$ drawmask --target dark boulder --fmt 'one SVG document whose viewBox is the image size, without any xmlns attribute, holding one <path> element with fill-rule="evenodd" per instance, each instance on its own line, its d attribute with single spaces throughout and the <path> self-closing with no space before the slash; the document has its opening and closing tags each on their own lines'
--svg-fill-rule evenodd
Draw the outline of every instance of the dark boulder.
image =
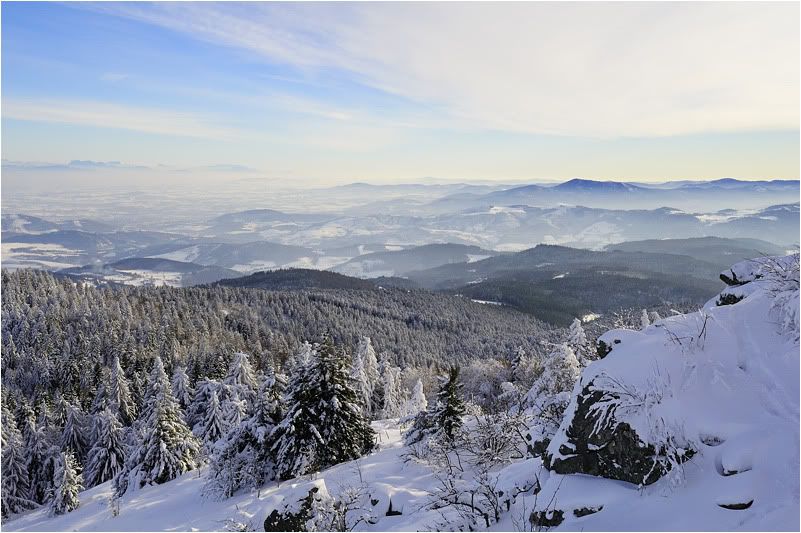
<svg viewBox="0 0 801 533">
<path fill-rule="evenodd" d="M 575 517 L 581 517 L 586 516 L 597 513 L 603 509 L 603 505 L 595 507 L 584 507 L 572 510 Z"/>
<path fill-rule="evenodd" d="M 529 520 L 531 524 L 534 528 L 548 528 L 560 525 L 564 519 L 564 511 L 556 509 L 558 510 L 546 511 L 536 511 L 531 513 Z"/>
<path fill-rule="evenodd" d="M 280 512 L 276 509 L 271 512 L 265 520 L 264 525 L 264 531 L 269 532 L 302 532 L 306 531 L 306 524 L 312 517 L 314 499 L 320 489 L 318 487 L 314 487 L 309 490 L 308 495 L 298 502 L 297 510 L 293 512 L 288 509 Z"/>
<path fill-rule="evenodd" d="M 724 292 L 720 294 L 716 303 L 717 306 L 731 305 L 735 304 L 744 299 L 744 296 Z"/>
<path fill-rule="evenodd" d="M 582 389 L 577 399 L 577 405 L 563 439 L 553 441 L 544 457 L 545 467 L 560 474 L 580 473 L 624 481 L 640 485 L 652 484 L 669 471 L 671 462 L 667 460 L 664 450 L 656 450 L 653 445 L 645 444 L 630 425 L 610 417 L 603 419 L 601 414 L 591 408 L 598 402 L 614 402 L 620 399 L 615 393 L 595 388 L 592 381 Z M 681 460 L 686 460 L 693 455 L 693 450 L 685 450 Z"/>
</svg>

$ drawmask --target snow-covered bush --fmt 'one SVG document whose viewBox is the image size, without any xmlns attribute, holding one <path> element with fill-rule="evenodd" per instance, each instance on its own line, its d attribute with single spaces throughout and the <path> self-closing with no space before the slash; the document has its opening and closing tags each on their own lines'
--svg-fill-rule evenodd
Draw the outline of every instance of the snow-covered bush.
<svg viewBox="0 0 801 533">
<path fill-rule="evenodd" d="M 502 383 L 510 380 L 510 370 L 506 365 L 495 359 L 488 359 L 484 360 L 475 360 L 461 369 L 461 380 L 464 386 L 463 393 L 465 398 L 479 405 L 483 411 L 492 412 L 506 407 L 500 399 L 502 391 Z"/>
<path fill-rule="evenodd" d="M 554 433 L 562 420 L 562 416 L 570 399 L 570 394 L 581 373 L 581 367 L 572 349 L 567 344 L 563 343 L 556 346 L 542 363 L 543 370 L 528 392 L 524 401 L 524 407 L 546 428 L 546 433 Z"/>
</svg>

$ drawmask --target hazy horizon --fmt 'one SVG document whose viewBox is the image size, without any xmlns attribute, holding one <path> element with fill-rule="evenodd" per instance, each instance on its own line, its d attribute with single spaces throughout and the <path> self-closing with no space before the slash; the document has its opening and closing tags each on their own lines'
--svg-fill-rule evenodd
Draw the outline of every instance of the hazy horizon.
<svg viewBox="0 0 801 533">
<path fill-rule="evenodd" d="M 134 3 L 3 3 L 3 167 L 7 186 L 69 185 L 73 179 L 102 186 L 170 181 L 221 185 L 243 176 L 303 187 L 353 183 L 482 182 L 558 182 L 575 178 L 637 182 L 734 179 L 799 179 L 799 7 L 797 3 L 711 4 L 541 3 L 525 4 L 472 4 Z"/>
</svg>

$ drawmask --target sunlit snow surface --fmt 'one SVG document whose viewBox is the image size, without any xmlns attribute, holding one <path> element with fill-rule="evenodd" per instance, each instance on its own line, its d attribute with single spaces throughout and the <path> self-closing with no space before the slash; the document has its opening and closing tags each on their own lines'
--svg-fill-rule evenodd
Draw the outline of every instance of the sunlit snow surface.
<svg viewBox="0 0 801 533">
<path fill-rule="evenodd" d="M 661 419 L 679 428 L 698 451 L 675 475 L 670 475 L 647 487 L 585 475 L 560 475 L 544 470 L 538 458 L 514 463 L 497 471 L 501 486 L 507 487 L 539 477 L 543 490 L 538 494 L 521 495 L 491 530 L 519 530 L 533 510 L 564 510 L 564 523 L 553 529 L 574 531 L 675 530 L 797 530 L 799 526 L 799 384 L 798 291 L 788 293 L 779 309 L 768 285 L 750 284 L 745 300 L 733 305 L 716 306 L 712 300 L 701 312 L 662 319 L 642 331 L 620 330 L 607 333 L 605 339 L 620 339 L 609 355 L 587 367 L 576 390 L 605 373 L 634 389 L 652 387 L 659 380 L 662 399 L 646 413 L 639 411 L 621 417 L 646 439 L 653 434 L 653 420 Z M 201 498 L 204 468 L 161 486 L 149 487 L 121 498 L 119 516 L 111 516 L 109 483 L 81 493 L 81 506 L 69 514 L 52 518 L 41 508 L 3 523 L 4 530 L 56 531 L 221 530 L 229 519 L 261 531 L 265 517 L 289 495 L 303 494 L 312 483 L 321 484 L 335 497 L 345 488 L 355 486 L 361 474 L 373 498 L 402 512 L 398 517 L 379 514 L 376 524 L 359 524 L 356 531 L 415 531 L 435 529 L 443 516 L 426 505 L 437 480 L 426 465 L 403 460 L 404 449 L 397 425 L 384 421 L 373 423 L 380 439 L 380 450 L 354 462 L 342 464 L 310 477 L 264 486 L 261 491 L 244 493 L 220 502 Z M 575 517 L 573 509 L 604 506 L 598 513 Z M 720 505 L 752 502 L 747 510 L 729 510 Z"/>
</svg>

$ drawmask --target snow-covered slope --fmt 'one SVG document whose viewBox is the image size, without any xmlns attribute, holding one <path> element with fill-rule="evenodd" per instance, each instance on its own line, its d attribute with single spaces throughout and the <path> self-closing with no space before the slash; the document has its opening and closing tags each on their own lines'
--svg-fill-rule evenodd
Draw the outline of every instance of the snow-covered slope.
<svg viewBox="0 0 801 533">
<path fill-rule="evenodd" d="M 576 473 L 562 476 L 553 471 L 538 498 L 538 508 L 564 511 L 562 528 L 591 530 L 652 529 L 685 530 L 796 530 L 799 526 L 799 422 L 798 255 L 740 263 L 724 274 L 730 281 L 735 273 L 738 285 L 723 292 L 734 292 L 745 299 L 729 305 L 719 305 L 722 299 L 715 298 L 697 313 L 664 319 L 642 331 L 610 331 L 601 338 L 612 351 L 583 372 L 561 426 L 547 451 L 554 470 Z M 598 471 L 610 477 L 652 483 L 651 470 L 638 471 L 633 462 L 617 464 L 615 459 L 635 457 L 633 442 L 623 423 L 633 429 L 643 445 L 662 451 L 665 465 L 674 467 L 652 484 L 639 488 L 634 484 L 586 476 L 582 472 Z M 604 506 L 602 511 L 582 518 L 574 517 L 573 509 Z M 608 429 L 606 442 L 594 440 Z M 625 441 L 627 450 L 613 449 Z"/>
<path fill-rule="evenodd" d="M 532 530 L 546 525 L 558 530 L 797 530 L 799 526 L 799 318 L 798 255 L 739 264 L 724 272 L 732 298 L 714 298 L 699 312 L 662 319 L 642 331 L 614 330 L 603 335 L 605 357 L 588 365 L 577 384 L 560 429 L 550 443 L 545 459 L 527 458 L 492 471 L 503 508 L 489 530 Z M 384 421 L 374 423 L 381 449 L 357 461 L 341 464 L 313 476 L 265 486 L 258 492 L 241 493 L 223 502 L 202 498 L 204 468 L 169 482 L 123 496 L 115 513 L 109 502 L 112 490 L 108 483 L 81 493 L 80 508 L 53 519 L 40 509 L 12 519 L 2 526 L 8 531 L 66 530 L 105 531 L 160 530 L 218 530 L 245 526 L 260 531 L 268 514 L 305 496 L 311 488 L 337 498 L 360 485 L 368 494 L 363 512 L 371 518 L 356 525 L 358 531 L 413 531 L 459 527 L 457 509 L 433 509 L 430 502 L 440 480 L 427 464 L 406 460 L 397 424 Z M 609 435 L 608 441 L 592 440 L 599 435 Z"/>
</svg>

